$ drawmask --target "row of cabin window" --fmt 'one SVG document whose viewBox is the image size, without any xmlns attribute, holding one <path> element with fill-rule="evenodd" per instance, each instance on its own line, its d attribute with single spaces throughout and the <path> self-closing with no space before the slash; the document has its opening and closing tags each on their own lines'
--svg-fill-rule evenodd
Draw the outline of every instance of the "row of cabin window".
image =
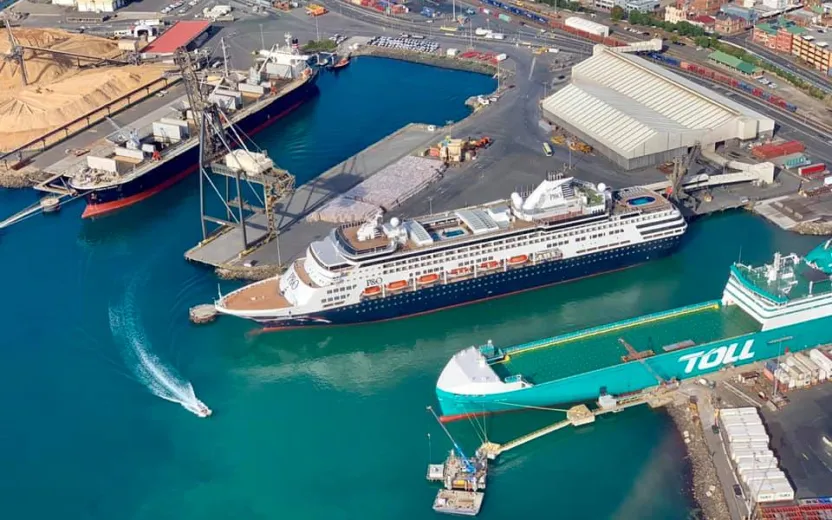
<svg viewBox="0 0 832 520">
<path fill-rule="evenodd" d="M 349 291 L 355 288 L 357 286 L 355 285 L 350 285 L 352 286 L 347 286 L 339 287 L 327 290 L 326 293 L 327 295 L 337 293 Z"/>
</svg>

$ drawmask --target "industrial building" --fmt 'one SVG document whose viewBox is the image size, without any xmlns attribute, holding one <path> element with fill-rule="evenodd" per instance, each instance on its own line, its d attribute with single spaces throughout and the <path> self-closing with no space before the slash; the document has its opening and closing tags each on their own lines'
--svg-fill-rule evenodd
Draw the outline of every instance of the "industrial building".
<svg viewBox="0 0 832 520">
<path fill-rule="evenodd" d="M 156 39 L 144 49 L 143 54 L 147 57 L 165 57 L 172 56 L 179 47 L 184 47 L 189 50 L 200 46 L 202 40 L 207 37 L 207 32 L 211 24 L 207 21 L 178 21 L 169 29 Z"/>
<path fill-rule="evenodd" d="M 663 163 L 686 153 L 698 143 L 704 150 L 713 150 L 716 144 L 732 141 L 743 141 L 772 135 L 775 124 L 773 120 L 642 58 L 613 51 L 605 46 L 596 45 L 592 57 L 574 66 L 570 83 L 541 102 L 544 118 L 584 141 L 624 169 L 635 169 Z"/>
</svg>

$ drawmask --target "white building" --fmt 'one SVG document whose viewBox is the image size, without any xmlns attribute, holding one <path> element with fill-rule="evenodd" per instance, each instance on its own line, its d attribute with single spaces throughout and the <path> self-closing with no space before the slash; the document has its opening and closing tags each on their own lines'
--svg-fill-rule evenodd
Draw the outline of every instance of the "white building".
<svg viewBox="0 0 832 520">
<path fill-rule="evenodd" d="M 713 151 L 716 143 L 749 140 L 773 133 L 774 121 L 713 91 L 692 82 L 640 57 L 614 52 L 602 45 L 595 45 L 593 56 L 573 67 L 571 83 L 542 101 L 542 107 L 545 118 L 583 140 L 625 169 L 641 168 L 669 161 L 699 143 L 705 151 Z"/>
<path fill-rule="evenodd" d="M 688 19 L 684 10 L 676 8 L 672 6 L 665 7 L 665 12 L 664 21 L 666 22 L 675 24 Z"/>
<path fill-rule="evenodd" d="M 589 33 L 605 37 L 609 36 L 609 27 L 583 18 L 573 16 L 565 19 L 564 25 Z"/>
<path fill-rule="evenodd" d="M 126 0 L 77 0 L 73 3 L 76 5 L 79 12 L 113 12 L 127 4 Z M 70 3 L 63 3 L 60 5 L 74 5 Z M 58 0 L 61 2 L 65 2 L 69 0 Z M 52 1 L 56 3 L 55 0 Z"/>
<path fill-rule="evenodd" d="M 789 0 L 762 0 L 762 5 L 771 9 L 779 10 L 784 9 L 789 6 Z"/>
<path fill-rule="evenodd" d="M 634 11 L 638 11 L 646 13 L 654 12 L 658 10 L 660 6 L 659 0 L 628 0 L 625 5 L 625 9 L 627 12 Z"/>
</svg>

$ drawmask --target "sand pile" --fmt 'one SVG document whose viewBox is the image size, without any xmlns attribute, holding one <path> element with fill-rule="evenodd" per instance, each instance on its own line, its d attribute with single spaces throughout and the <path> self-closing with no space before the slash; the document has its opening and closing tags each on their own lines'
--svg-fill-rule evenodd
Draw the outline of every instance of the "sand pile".
<svg viewBox="0 0 832 520">
<path fill-rule="evenodd" d="M 61 126 L 103 105 L 159 78 L 170 67 L 154 65 L 130 66 L 101 66 L 96 68 L 78 69 L 76 60 L 70 57 L 56 57 L 48 53 L 27 50 L 24 55 L 29 86 L 23 87 L 17 62 L 0 61 L 0 149 L 10 150 Z M 90 36 L 73 34 L 58 30 L 18 28 L 13 31 L 21 45 L 29 45 L 99 57 L 117 57 L 120 53 L 116 41 Z M 0 53 L 9 52 L 9 42 L 0 38 Z"/>
</svg>

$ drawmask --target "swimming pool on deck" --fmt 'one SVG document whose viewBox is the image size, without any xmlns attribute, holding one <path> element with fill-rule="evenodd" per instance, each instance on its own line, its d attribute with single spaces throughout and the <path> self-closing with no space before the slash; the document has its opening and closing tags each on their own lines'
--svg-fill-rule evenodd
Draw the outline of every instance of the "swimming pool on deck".
<svg viewBox="0 0 832 520">
<path fill-rule="evenodd" d="M 493 364 L 492 369 L 502 378 L 519 374 L 534 385 L 620 364 L 623 357 L 629 354 L 621 339 L 639 352 L 652 350 L 657 356 L 666 352 L 663 347 L 688 342 L 698 345 L 760 331 L 760 324 L 736 306 L 722 306 L 717 302 L 710 302 L 606 325 L 506 349 L 507 359 Z"/>
<path fill-rule="evenodd" d="M 655 197 L 649 196 L 642 196 L 640 197 L 634 198 L 627 201 L 630 206 L 636 207 L 650 204 L 656 201 Z"/>
</svg>

